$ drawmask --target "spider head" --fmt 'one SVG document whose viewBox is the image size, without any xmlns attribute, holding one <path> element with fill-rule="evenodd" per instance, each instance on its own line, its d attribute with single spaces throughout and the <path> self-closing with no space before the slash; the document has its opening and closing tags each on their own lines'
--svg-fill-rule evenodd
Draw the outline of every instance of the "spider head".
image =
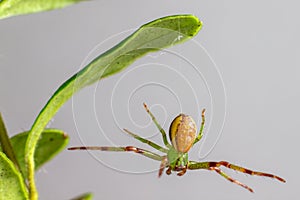
<svg viewBox="0 0 300 200">
<path fill-rule="evenodd" d="M 186 166 L 188 162 L 188 153 L 183 153 L 179 152 L 173 147 L 171 147 L 168 152 L 167 155 L 168 163 L 172 170 L 176 171 L 180 171 L 182 168 L 186 167 Z"/>
<path fill-rule="evenodd" d="M 194 141 L 195 141 L 197 128 L 195 122 L 191 116 L 183 114 L 179 114 L 172 122 L 169 129 L 169 135 L 172 145 L 177 152 L 182 153 L 187 153 L 193 145 Z"/>
</svg>

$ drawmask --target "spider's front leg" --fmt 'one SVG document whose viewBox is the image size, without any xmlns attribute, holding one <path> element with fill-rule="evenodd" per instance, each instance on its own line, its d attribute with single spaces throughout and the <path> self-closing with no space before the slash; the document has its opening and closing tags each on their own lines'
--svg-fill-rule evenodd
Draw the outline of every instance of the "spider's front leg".
<svg viewBox="0 0 300 200">
<path fill-rule="evenodd" d="M 97 146 L 96 146 L 82 146 L 78 147 L 71 147 L 67 149 L 70 150 L 94 150 L 103 151 L 120 152 L 133 152 L 144 156 L 150 158 L 154 160 L 160 161 L 164 158 L 163 157 L 157 154 L 147 150 L 140 148 L 132 146 L 118 147 Z"/>
<path fill-rule="evenodd" d="M 215 171 L 229 181 L 241 186 L 242 187 L 243 187 L 251 192 L 253 192 L 253 189 L 246 185 L 234 179 L 222 171 L 219 167 L 214 164 L 217 162 L 199 162 L 189 161 L 188 165 L 188 169 L 193 170 L 200 169 L 204 169 L 211 170 Z"/>
<path fill-rule="evenodd" d="M 204 169 L 216 171 L 219 174 L 228 180 L 239 185 L 243 187 L 251 192 L 253 192 L 253 189 L 252 189 L 246 185 L 232 178 L 221 170 L 220 167 L 222 166 L 244 173 L 248 173 L 246 174 L 261 176 L 273 178 L 278 180 L 282 182 L 286 182 L 284 179 L 278 176 L 272 174 L 261 172 L 254 171 L 243 167 L 231 164 L 230 163 L 226 161 L 214 162 L 199 162 L 189 161 L 188 165 L 188 169 L 193 170 L 200 169 Z"/>
<path fill-rule="evenodd" d="M 212 168 L 213 167 L 218 167 L 223 166 L 233 170 L 237 171 L 251 175 L 262 176 L 276 179 L 282 182 L 286 182 L 283 178 L 279 177 L 279 176 L 268 173 L 255 171 L 239 166 L 232 164 L 226 161 L 221 161 L 219 162 L 209 162 Z"/>
<path fill-rule="evenodd" d="M 253 193 L 254 192 L 253 189 L 246 185 L 240 182 L 235 179 L 234 179 L 225 173 L 218 167 L 210 167 L 209 170 L 211 170 L 215 171 L 222 176 L 231 182 L 232 182 L 243 187 Z"/>
</svg>

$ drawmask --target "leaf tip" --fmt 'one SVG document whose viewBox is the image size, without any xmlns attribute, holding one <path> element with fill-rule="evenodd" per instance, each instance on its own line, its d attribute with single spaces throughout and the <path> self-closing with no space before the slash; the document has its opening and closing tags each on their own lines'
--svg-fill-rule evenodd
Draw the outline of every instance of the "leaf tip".
<svg viewBox="0 0 300 200">
<path fill-rule="evenodd" d="M 64 139 L 69 139 L 69 135 L 65 132 L 64 131 L 62 135 Z"/>
</svg>

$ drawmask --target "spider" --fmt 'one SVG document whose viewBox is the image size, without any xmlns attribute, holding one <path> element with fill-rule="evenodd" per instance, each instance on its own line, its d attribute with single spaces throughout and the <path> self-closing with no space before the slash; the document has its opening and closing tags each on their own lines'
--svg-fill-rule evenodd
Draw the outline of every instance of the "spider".
<svg viewBox="0 0 300 200">
<path fill-rule="evenodd" d="M 144 107 L 154 123 L 161 133 L 165 147 L 163 147 L 151 141 L 141 137 L 133 133 L 126 129 L 124 131 L 141 142 L 147 144 L 155 149 L 159 150 L 161 152 L 167 154 L 162 156 L 144 149 L 132 146 L 118 147 L 96 146 L 89 146 L 71 147 L 67 150 L 95 150 L 104 151 L 127 152 L 134 152 L 155 160 L 160 161 L 160 165 L 158 173 L 158 177 L 160 178 L 165 168 L 167 168 L 166 173 L 168 176 L 173 171 L 177 172 L 178 177 L 185 174 L 187 170 L 191 170 L 204 169 L 214 171 L 226 179 L 252 192 L 253 192 L 253 189 L 246 185 L 232 178 L 221 170 L 222 166 L 233 170 L 248 174 L 273 178 L 282 182 L 286 182 L 283 178 L 269 173 L 255 171 L 223 161 L 216 162 L 212 161 L 208 162 L 197 162 L 188 160 L 188 152 L 191 148 L 194 145 L 202 139 L 205 120 L 205 109 L 202 110 L 202 122 L 198 135 L 196 124 L 191 116 L 183 114 L 179 114 L 172 122 L 169 129 L 169 136 L 171 144 L 167 140 L 166 132 L 157 121 L 155 117 L 148 108 L 144 102 Z"/>
</svg>

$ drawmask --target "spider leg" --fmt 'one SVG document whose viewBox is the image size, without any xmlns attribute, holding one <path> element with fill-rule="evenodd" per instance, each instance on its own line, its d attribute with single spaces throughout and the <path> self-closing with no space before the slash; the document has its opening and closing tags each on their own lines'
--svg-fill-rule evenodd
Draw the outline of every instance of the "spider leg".
<svg viewBox="0 0 300 200">
<path fill-rule="evenodd" d="M 148 107 L 144 102 L 143 104 L 145 109 L 152 119 L 152 120 L 155 124 L 157 128 L 158 128 L 162 135 L 163 139 L 163 141 L 166 147 L 170 148 L 171 146 L 168 142 L 166 134 L 164 130 L 161 126 L 157 121 L 155 117 L 151 112 Z"/>
<path fill-rule="evenodd" d="M 199 162 L 189 161 L 188 165 L 188 169 L 193 170 L 200 169 L 204 169 L 213 170 L 215 171 L 230 181 L 235 183 L 251 191 L 252 189 L 245 185 L 232 178 L 220 170 L 219 166 L 223 166 L 234 170 L 252 175 L 262 176 L 267 177 L 274 178 L 282 182 L 286 182 L 285 181 L 284 179 L 280 177 L 275 175 L 262 172 L 259 172 L 251 170 L 246 168 L 231 164 L 226 161 L 214 162 Z"/>
<path fill-rule="evenodd" d="M 131 151 L 135 153 L 137 153 L 149 158 L 154 159 L 152 160 L 162 161 L 163 157 L 159 155 L 154 153 L 147 150 L 132 146 L 121 147 L 117 147 L 95 146 L 82 146 L 80 147 L 71 147 L 67 149 L 70 150 L 92 150 L 105 151 L 122 152 L 127 152 Z"/>
<path fill-rule="evenodd" d="M 210 162 L 210 166 L 213 167 L 218 167 L 223 166 L 233 170 L 248 174 L 252 175 L 261 176 L 272 178 L 276 179 L 282 182 L 287 182 L 284 179 L 278 176 L 272 174 L 261 172 L 255 171 L 239 166 L 232 164 L 226 161 L 222 161 L 218 162 Z"/>
<path fill-rule="evenodd" d="M 170 175 L 171 174 L 172 168 L 169 166 L 166 172 L 167 175 Z"/>
<path fill-rule="evenodd" d="M 168 161 L 167 156 L 163 156 L 161 162 L 159 170 L 158 177 L 162 177 L 161 176 L 165 168 L 168 164 Z"/>
<path fill-rule="evenodd" d="M 177 173 L 178 176 L 182 176 L 186 173 L 187 169 L 185 166 L 179 173 Z"/>
<path fill-rule="evenodd" d="M 209 170 L 213 170 L 215 171 L 226 179 L 229 180 L 229 181 L 241 186 L 242 187 L 243 187 L 251 192 L 254 192 L 253 189 L 246 185 L 232 178 L 221 170 L 220 168 L 216 167 L 210 167 Z"/>
<path fill-rule="evenodd" d="M 167 153 L 168 151 L 168 150 L 155 143 L 151 141 L 141 137 L 137 135 L 126 129 L 123 129 L 124 131 L 136 139 L 142 142 L 143 143 L 145 143 L 158 150 L 162 152 Z"/>
<path fill-rule="evenodd" d="M 253 190 L 251 188 L 244 184 L 232 178 L 221 170 L 218 166 L 214 165 L 211 165 L 211 163 L 217 163 L 215 162 L 199 162 L 189 161 L 187 168 L 191 170 L 202 169 L 212 170 L 215 171 L 226 179 L 234 183 L 243 187 L 251 192 L 253 192 Z"/>
<path fill-rule="evenodd" d="M 200 138 L 201 139 L 203 135 L 203 131 L 205 122 L 205 109 L 202 110 L 201 118 L 202 116 L 202 121 L 199 133 L 194 142 L 195 145 L 199 140 L 200 142 Z"/>
</svg>

